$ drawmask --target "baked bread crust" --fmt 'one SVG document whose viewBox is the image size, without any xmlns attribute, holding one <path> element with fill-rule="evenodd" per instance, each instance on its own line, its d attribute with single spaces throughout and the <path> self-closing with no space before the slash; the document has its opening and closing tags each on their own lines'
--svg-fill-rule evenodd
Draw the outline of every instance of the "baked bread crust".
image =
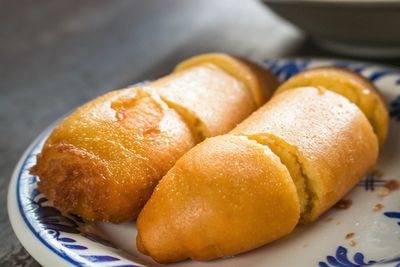
<svg viewBox="0 0 400 267">
<path fill-rule="evenodd" d="M 182 157 L 160 182 L 139 216 L 137 222 L 138 235 L 137 246 L 141 252 L 148 254 L 157 261 L 163 263 L 173 262 L 191 258 L 197 260 L 206 260 L 233 255 L 253 249 L 283 236 L 291 232 L 299 220 L 300 209 L 295 187 L 286 168 L 270 149 L 244 137 L 225 135 L 208 139 L 196 146 Z"/>
<path fill-rule="evenodd" d="M 95 99 L 79 108 L 65 119 L 50 135 L 37 159 L 37 165 L 32 169 L 32 173 L 40 177 L 39 188 L 54 205 L 64 213 L 75 213 L 88 220 L 110 221 L 118 223 L 136 217 L 142 207 L 150 196 L 159 179 L 171 168 L 178 158 L 195 145 L 195 141 L 189 129 L 176 112 L 171 109 L 156 96 L 149 95 L 139 88 L 130 88 L 112 92 Z"/>
<path fill-rule="evenodd" d="M 368 80 L 356 73 L 347 69 L 335 67 L 320 67 L 318 68 L 310 69 L 302 72 L 292 77 L 280 86 L 275 93 L 275 95 L 287 90 L 299 87 L 310 86 L 324 87 L 326 89 L 342 95 L 361 109 L 371 124 L 378 138 L 380 145 L 382 145 L 386 139 L 388 130 L 388 111 L 382 96 L 376 87 Z"/>
<path fill-rule="evenodd" d="M 217 66 L 238 80 L 242 81 L 247 87 L 251 91 L 254 101 L 258 107 L 261 107 L 272 95 L 274 91 L 278 86 L 278 82 L 275 76 L 267 70 L 254 63 L 244 59 L 221 53 L 210 53 L 193 57 L 178 64 L 175 70 L 177 72 L 205 63 L 210 63 Z"/>
<path fill-rule="evenodd" d="M 321 88 L 305 87 L 282 92 L 253 114 L 234 129 L 231 134 L 257 137 L 266 134 L 274 135 L 283 140 L 297 150 L 299 159 L 306 176 L 310 198 L 310 208 L 304 215 L 302 219 L 306 222 L 312 221 L 342 198 L 363 176 L 376 162 L 379 149 L 377 139 L 368 121 L 359 108 L 340 95 Z"/>
</svg>

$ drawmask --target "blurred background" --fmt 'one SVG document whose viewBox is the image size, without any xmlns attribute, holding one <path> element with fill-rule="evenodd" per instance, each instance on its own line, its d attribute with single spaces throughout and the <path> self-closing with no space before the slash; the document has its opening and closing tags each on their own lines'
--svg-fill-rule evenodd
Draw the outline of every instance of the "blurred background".
<svg viewBox="0 0 400 267">
<path fill-rule="evenodd" d="M 0 0 L 0 201 L 2 207 L 0 211 L 0 266 L 39 266 L 23 249 L 13 233 L 8 221 L 6 206 L 6 192 L 13 168 L 23 151 L 42 130 L 63 114 L 89 100 L 112 89 L 120 88 L 138 81 L 154 78 L 168 72 L 181 60 L 196 54 L 215 51 L 231 53 L 257 60 L 281 57 L 345 57 L 318 48 L 311 37 L 274 13 L 260 1 L 252 0 L 148 0 L 144 1 L 126 0 L 113 1 L 99 0 L 35 0 Z M 326 18 L 314 9 L 313 13 L 307 13 L 305 4 L 289 11 L 288 19 L 297 24 L 296 14 L 304 14 L 303 18 Z M 374 54 L 373 61 L 400 66 L 400 60 L 390 55 L 381 56 Z M 346 13 L 343 7 L 325 8 L 336 11 L 337 22 L 343 21 L 340 15 Z M 277 1 L 267 1 L 281 15 L 287 15 Z M 317 21 L 310 26 L 310 20 L 299 24 L 308 31 L 314 31 Z M 394 20 L 388 27 L 398 31 L 400 25 Z M 364 32 L 371 32 L 358 22 L 358 26 Z M 347 58 L 352 58 L 358 53 L 345 53 Z M 325 33 L 325 29 L 318 28 L 316 34 Z M 370 14 L 377 7 L 372 5 L 369 9 Z M 329 27 L 336 28 L 331 18 Z M 393 14 L 394 7 L 385 8 Z"/>
</svg>

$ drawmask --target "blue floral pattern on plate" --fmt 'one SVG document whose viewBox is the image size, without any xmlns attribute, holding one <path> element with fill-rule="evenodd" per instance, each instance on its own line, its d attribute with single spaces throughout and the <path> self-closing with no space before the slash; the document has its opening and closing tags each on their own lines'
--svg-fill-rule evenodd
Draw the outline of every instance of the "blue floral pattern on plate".
<svg viewBox="0 0 400 267">
<path fill-rule="evenodd" d="M 37 177 L 30 175 L 29 170 L 34 164 L 36 159 L 36 155 L 40 150 L 47 134 L 44 134 L 41 139 L 33 148 L 26 159 L 24 160 L 18 180 L 17 194 L 20 211 L 25 221 L 38 239 L 58 255 L 62 257 L 70 263 L 77 266 L 101 266 L 98 264 L 105 263 L 111 267 L 121 266 L 132 267 L 141 266 L 143 265 L 129 263 L 117 256 L 117 253 L 111 255 L 95 254 L 91 253 L 90 242 L 103 246 L 108 247 L 108 251 L 119 251 L 111 242 L 95 233 L 90 231 L 82 231 L 88 225 L 79 217 L 72 215 L 66 216 L 62 214 L 55 208 L 51 204 L 40 192 L 37 187 Z M 89 241 L 83 244 L 78 241 L 83 238 Z"/>
<path fill-rule="evenodd" d="M 377 264 L 387 264 L 391 263 L 396 264 L 392 266 L 400 267 L 400 256 L 389 259 L 385 259 L 377 261 L 373 260 L 366 261 L 364 258 L 364 254 L 357 252 L 354 255 L 352 260 L 348 255 L 348 251 L 344 246 L 339 246 L 336 251 L 335 256 L 326 256 L 326 262 L 319 262 L 319 267 L 356 267 L 373 266 Z"/>
<path fill-rule="evenodd" d="M 398 121 L 400 121 L 400 94 L 398 97 L 391 102 L 390 107 L 390 116 L 394 118 Z"/>
<path fill-rule="evenodd" d="M 44 141 L 51 129 L 48 129 L 36 142 L 28 153 L 21 166 L 17 178 L 16 193 L 19 212 L 25 223 L 35 237 L 46 247 L 72 265 L 81 266 L 126 266 L 144 266 L 138 262 L 144 262 L 134 256 L 124 257 L 127 255 L 95 229 L 89 228 L 90 224 L 84 222 L 81 218 L 71 215 L 63 215 L 37 190 L 37 177 L 30 175 L 29 170 L 36 161 L 36 154 L 40 151 Z M 313 67 L 330 65 L 349 68 L 362 74 L 373 82 L 378 82 L 382 79 L 392 78 L 394 84 L 400 85 L 400 70 L 389 68 L 377 68 L 370 64 L 339 60 L 283 59 L 285 60 L 264 60 L 264 65 L 271 69 L 282 81 L 287 79 L 301 71 Z M 352 248 L 347 248 L 341 244 L 337 244 L 331 251 L 337 250 L 333 255 L 323 256 L 315 259 L 315 266 L 326 267 L 334 266 L 345 267 L 372 266 L 384 263 L 393 266 L 400 266 L 400 256 L 395 256 L 385 259 L 370 258 L 366 252 L 356 251 Z M 359 185 L 369 194 L 382 185 L 386 182 L 370 172 Z M 390 105 L 390 114 L 395 120 L 400 121 L 400 97 L 397 92 Z M 382 211 L 382 216 L 400 226 L 400 211 Z"/>
</svg>

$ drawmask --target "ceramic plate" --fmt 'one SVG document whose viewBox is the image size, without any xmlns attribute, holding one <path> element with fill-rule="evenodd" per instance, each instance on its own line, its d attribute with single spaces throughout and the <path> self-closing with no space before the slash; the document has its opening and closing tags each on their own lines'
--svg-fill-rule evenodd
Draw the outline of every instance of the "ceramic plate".
<svg viewBox="0 0 400 267">
<path fill-rule="evenodd" d="M 390 109 L 390 126 L 389 137 L 380 157 L 376 170 L 368 174 L 345 198 L 353 202 L 347 209 L 332 209 L 311 225 L 297 227 L 295 231 L 287 237 L 247 253 L 233 257 L 205 263 L 189 261 L 168 266 L 252 266 L 318 266 L 322 267 L 333 266 L 349 267 L 362 266 L 400 266 L 400 190 L 387 190 L 395 183 L 391 180 L 400 180 L 400 70 L 392 68 L 365 63 L 336 60 L 298 59 L 284 59 L 282 60 L 267 60 L 262 63 L 277 74 L 280 79 L 284 80 L 302 70 L 318 66 L 334 65 L 352 69 L 362 74 L 376 84 L 381 90 Z M 160 266 L 150 258 L 139 253 L 135 246 L 136 229 L 134 222 L 117 225 L 102 223 L 87 223 L 74 216 L 62 216 L 38 190 L 36 177 L 29 174 L 29 168 L 35 164 L 36 154 L 40 151 L 44 141 L 53 127 L 52 125 L 35 140 L 22 157 L 16 168 L 11 181 L 8 194 L 8 210 L 12 226 L 18 238 L 30 254 L 44 266 Z"/>
</svg>

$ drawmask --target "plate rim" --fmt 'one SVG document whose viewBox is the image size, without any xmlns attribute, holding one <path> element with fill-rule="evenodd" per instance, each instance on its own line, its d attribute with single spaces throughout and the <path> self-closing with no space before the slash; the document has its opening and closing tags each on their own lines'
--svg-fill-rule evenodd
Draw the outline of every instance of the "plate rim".
<svg viewBox="0 0 400 267">
<path fill-rule="evenodd" d="M 58 252 L 51 246 L 33 229 L 31 224 L 27 220 L 26 216 L 23 216 L 22 204 L 18 197 L 20 188 L 17 185 L 20 179 L 23 169 L 22 167 L 26 162 L 29 156 L 35 148 L 44 137 L 64 116 L 52 123 L 35 138 L 24 151 L 14 168 L 8 188 L 7 203 L 8 216 L 13 230 L 22 246 L 27 250 L 29 254 L 43 266 L 76 266 L 70 257 L 65 257 Z M 34 243 L 38 243 L 45 246 L 35 246 Z"/>
</svg>

